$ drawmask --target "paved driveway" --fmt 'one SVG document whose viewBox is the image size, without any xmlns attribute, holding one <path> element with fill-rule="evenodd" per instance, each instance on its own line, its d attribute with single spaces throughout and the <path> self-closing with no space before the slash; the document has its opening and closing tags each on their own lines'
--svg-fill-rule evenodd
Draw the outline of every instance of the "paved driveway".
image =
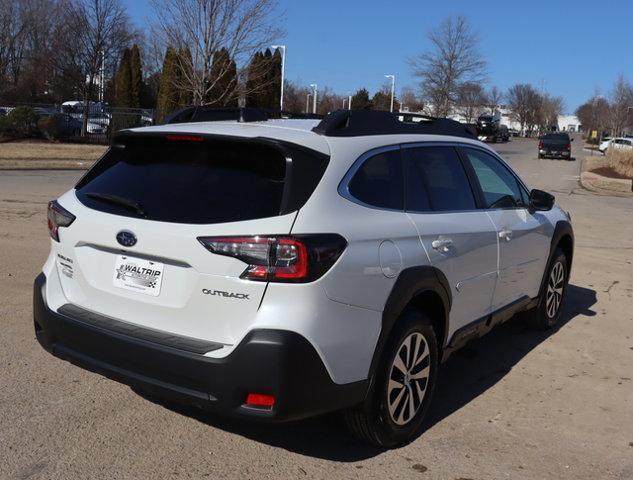
<svg viewBox="0 0 633 480">
<path fill-rule="evenodd" d="M 1 479 L 273 478 L 337 478 L 528 479 L 633 479 L 633 204 L 633 200 L 589 194 L 578 187 L 579 161 L 535 160 L 536 141 L 519 139 L 495 146 L 532 186 L 552 190 L 560 204 L 571 212 L 578 240 L 569 293 L 560 329 L 546 334 L 527 330 L 520 319 L 512 320 L 452 357 L 441 373 L 426 432 L 411 445 L 389 452 L 356 444 L 338 425 L 336 415 L 286 426 L 254 425 L 227 421 L 201 413 L 164 406 L 134 393 L 131 389 L 51 357 L 34 340 L 31 315 L 31 284 L 46 256 L 48 248 L 45 214 L 46 201 L 73 185 L 79 172 L 0 172 L 0 472 Z M 578 139 L 573 148 L 581 156 Z"/>
</svg>

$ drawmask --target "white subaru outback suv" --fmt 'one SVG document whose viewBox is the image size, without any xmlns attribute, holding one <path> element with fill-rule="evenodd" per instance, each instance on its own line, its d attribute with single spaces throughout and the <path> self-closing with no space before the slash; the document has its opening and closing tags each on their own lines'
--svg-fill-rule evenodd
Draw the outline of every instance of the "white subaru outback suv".
<svg viewBox="0 0 633 480">
<path fill-rule="evenodd" d="M 49 205 L 51 252 L 34 287 L 34 325 L 37 339 L 51 354 L 146 392 L 230 415 L 277 421 L 291 420 L 342 409 L 348 426 L 363 440 L 389 448 L 415 439 L 431 400 L 439 366 L 451 352 L 521 311 L 530 311 L 537 326 L 552 327 L 559 318 L 573 256 L 573 234 L 569 216 L 555 205 L 553 195 L 529 189 L 503 160 L 458 122 L 373 111 L 337 111 L 322 120 L 262 120 L 255 110 L 239 109 L 239 120 L 200 121 L 202 108 L 193 121 L 121 131 L 108 151 L 74 188 Z"/>
</svg>

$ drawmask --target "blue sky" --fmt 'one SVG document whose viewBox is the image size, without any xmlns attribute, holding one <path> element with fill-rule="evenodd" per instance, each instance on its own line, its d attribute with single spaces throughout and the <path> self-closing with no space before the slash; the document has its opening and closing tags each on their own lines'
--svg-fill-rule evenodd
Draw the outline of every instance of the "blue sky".
<svg viewBox="0 0 633 480">
<path fill-rule="evenodd" d="M 287 45 L 286 75 L 289 79 L 306 84 L 317 83 L 320 88 L 327 85 L 341 95 L 362 87 L 375 91 L 386 81 L 384 74 L 396 74 L 397 90 L 404 86 L 417 87 L 417 81 L 412 75 L 407 59 L 428 48 L 427 32 L 450 15 L 464 14 L 480 36 L 480 51 L 488 62 L 489 84 L 505 89 L 515 83 L 529 82 L 565 99 L 567 112 L 571 112 L 598 89 L 606 96 L 617 76 L 622 73 L 633 81 L 633 56 L 630 51 L 633 44 L 633 1 L 543 0 L 514 1 L 480 0 L 280 0 L 280 10 L 285 12 L 285 37 L 279 41 Z M 135 22 L 141 27 L 151 14 L 148 0 L 123 0 Z"/>
</svg>

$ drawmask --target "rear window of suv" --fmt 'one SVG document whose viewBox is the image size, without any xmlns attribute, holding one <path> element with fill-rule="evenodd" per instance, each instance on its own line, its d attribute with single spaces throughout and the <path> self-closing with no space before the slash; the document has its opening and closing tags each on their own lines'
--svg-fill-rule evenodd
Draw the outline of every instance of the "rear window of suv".
<svg viewBox="0 0 633 480">
<path fill-rule="evenodd" d="M 324 172 L 328 157 L 316 152 L 297 150 L 292 156 L 292 168 L 288 168 L 286 155 L 274 146 L 245 141 L 205 141 L 200 137 L 191 137 L 194 141 L 171 141 L 160 138 L 135 139 L 121 145 L 115 145 L 76 186 L 78 199 L 90 208 L 109 213 L 166 222 L 197 224 L 209 224 L 242 221 L 275 216 L 299 209 L 310 196 Z"/>
</svg>

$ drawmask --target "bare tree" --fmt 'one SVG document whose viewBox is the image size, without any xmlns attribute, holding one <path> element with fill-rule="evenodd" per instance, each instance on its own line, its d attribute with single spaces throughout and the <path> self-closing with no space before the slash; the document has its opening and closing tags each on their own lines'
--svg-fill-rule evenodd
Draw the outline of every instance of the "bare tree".
<svg viewBox="0 0 633 480">
<path fill-rule="evenodd" d="M 463 118 L 466 123 L 473 123 L 487 108 L 488 99 L 484 90 L 479 84 L 473 83 L 464 83 L 458 87 L 458 98 L 456 110 Z"/>
<path fill-rule="evenodd" d="M 538 113 L 540 108 L 541 102 L 540 96 L 537 90 L 531 84 L 514 84 L 508 91 L 507 95 L 508 107 L 511 109 L 513 118 L 520 123 L 522 131 L 528 134 L 531 134 L 538 122 Z"/>
<path fill-rule="evenodd" d="M 577 108 L 575 112 L 584 130 L 588 132 L 595 130 L 599 138 L 604 131 L 608 129 L 610 118 L 610 106 L 607 100 L 597 92 L 589 100 Z"/>
<path fill-rule="evenodd" d="M 495 85 L 491 87 L 487 94 L 487 101 L 489 105 L 489 109 L 490 113 L 494 115 L 494 114 L 501 104 L 503 100 L 504 96 L 502 91 Z"/>
<path fill-rule="evenodd" d="M 0 0 L 0 90 L 4 86 L 11 84 L 15 86 L 18 80 L 25 48 L 25 41 L 27 30 L 27 20 L 25 4 L 11 0 Z"/>
<path fill-rule="evenodd" d="M 558 128 L 558 118 L 562 113 L 564 109 L 564 101 L 562 97 L 555 97 L 543 92 L 540 96 L 540 106 L 537 115 L 537 122 L 540 128 L 541 132 L 549 131 Z"/>
<path fill-rule="evenodd" d="M 631 121 L 633 117 L 630 116 L 630 112 L 633 108 L 633 86 L 627 81 L 623 75 L 620 75 L 614 85 L 610 95 L 611 99 L 610 106 L 610 126 L 613 135 L 620 135 L 624 132 L 625 128 L 631 125 Z"/>
<path fill-rule="evenodd" d="M 407 87 L 402 88 L 400 93 L 401 103 L 401 107 L 403 111 L 415 112 L 419 112 L 423 111 L 424 107 L 424 103 L 415 92 L 413 88 Z"/>
<path fill-rule="evenodd" d="M 124 8 L 119 0 L 70 0 L 67 4 L 65 10 L 65 17 L 58 33 L 57 67 L 67 72 L 72 72 L 72 76 L 76 79 L 84 101 L 82 133 L 85 137 L 88 119 L 89 105 L 98 74 L 104 58 L 109 60 L 111 64 L 116 65 L 121 50 L 129 45 L 134 38 L 129 19 Z"/>
<path fill-rule="evenodd" d="M 188 92 L 193 99 L 194 104 L 217 103 L 225 103 L 226 98 L 209 98 L 217 83 L 227 72 L 212 71 L 213 54 L 223 48 L 227 49 L 231 58 L 242 68 L 255 52 L 267 47 L 280 35 L 281 31 L 276 25 L 277 18 L 273 16 L 277 0 L 151 0 L 158 20 L 157 30 L 162 35 L 164 44 L 170 45 L 179 51 L 189 51 L 190 55 L 179 56 L 179 60 L 182 64 L 180 70 L 185 73 L 178 78 L 176 88 Z M 265 81 L 267 71 L 262 73 L 262 82 Z M 235 90 L 221 94 L 235 95 Z"/>
<path fill-rule="evenodd" d="M 302 113 L 306 109 L 307 95 L 311 93 L 311 90 L 307 86 L 301 87 L 296 83 L 291 81 L 286 80 L 284 90 L 284 110 L 295 113 Z"/>
<path fill-rule="evenodd" d="M 433 105 L 434 115 L 443 117 L 449 115 L 457 100 L 459 86 L 464 83 L 480 83 L 486 78 L 486 64 L 478 49 L 478 37 L 463 16 L 447 18 L 440 26 L 429 33 L 428 37 L 432 45 L 432 50 L 421 54 L 410 61 L 414 75 L 420 79 L 423 93 L 427 100 Z"/>
</svg>

